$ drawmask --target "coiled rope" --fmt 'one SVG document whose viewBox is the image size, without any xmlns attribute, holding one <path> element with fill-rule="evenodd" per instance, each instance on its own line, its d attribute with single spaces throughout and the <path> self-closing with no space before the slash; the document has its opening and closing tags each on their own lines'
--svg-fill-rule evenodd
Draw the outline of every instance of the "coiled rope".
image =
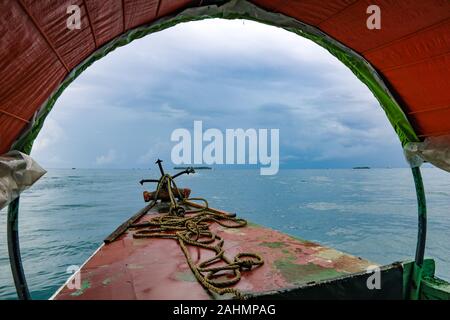
<svg viewBox="0 0 450 320">
<path fill-rule="evenodd" d="M 179 191 L 171 175 L 166 174 L 161 177 L 158 183 L 153 202 L 156 203 L 160 190 L 167 189 L 170 199 L 168 214 L 152 218 L 148 221 L 137 224 L 132 224 L 130 227 L 136 230 L 133 235 L 134 238 L 164 238 L 177 240 L 185 256 L 189 266 L 198 281 L 204 288 L 220 295 L 227 294 L 233 294 L 235 299 L 243 299 L 247 298 L 239 290 L 229 287 L 241 281 L 241 270 L 250 270 L 254 267 L 261 266 L 264 262 L 262 257 L 255 253 L 239 253 L 232 260 L 227 257 L 223 248 L 224 239 L 209 229 L 210 223 L 216 223 L 225 228 L 241 228 L 247 226 L 247 221 L 232 215 L 222 214 L 214 212 L 209 209 L 207 200 L 202 198 L 185 198 Z M 211 258 L 198 264 L 192 260 L 187 245 L 195 246 L 213 251 L 215 255 Z M 201 201 L 205 204 L 199 209 L 186 211 L 184 207 L 187 201 Z M 173 192 L 177 192 L 180 202 L 176 200 Z"/>
</svg>

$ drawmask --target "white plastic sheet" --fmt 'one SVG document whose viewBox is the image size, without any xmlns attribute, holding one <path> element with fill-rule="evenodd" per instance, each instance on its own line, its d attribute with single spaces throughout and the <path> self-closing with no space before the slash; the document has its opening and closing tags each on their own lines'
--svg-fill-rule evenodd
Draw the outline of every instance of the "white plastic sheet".
<svg viewBox="0 0 450 320">
<path fill-rule="evenodd" d="M 422 142 L 409 143 L 405 145 L 404 150 L 406 158 L 412 167 L 417 167 L 421 165 L 425 161 L 430 163 L 446 171 L 450 172 L 450 135 L 442 135 L 444 136 L 432 137 L 427 138 Z"/>
<path fill-rule="evenodd" d="M 8 205 L 12 201 L 20 195 L 20 193 L 32 186 L 39 178 L 43 176 L 46 172 L 39 164 L 29 156 L 18 151 L 12 151 L 0 156 L 0 210 Z"/>
</svg>

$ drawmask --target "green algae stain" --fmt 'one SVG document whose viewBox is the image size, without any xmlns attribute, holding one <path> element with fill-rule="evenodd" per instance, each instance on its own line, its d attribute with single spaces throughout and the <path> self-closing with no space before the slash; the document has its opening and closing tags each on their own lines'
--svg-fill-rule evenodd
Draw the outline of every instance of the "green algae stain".
<svg viewBox="0 0 450 320">
<path fill-rule="evenodd" d="M 106 286 L 107 285 L 108 285 L 113 281 L 109 278 L 107 278 L 103 280 L 102 283 L 102 284 Z"/>
<path fill-rule="evenodd" d="M 298 284 L 302 284 L 314 281 L 318 281 L 335 278 L 344 274 L 334 269 L 330 269 L 317 265 L 310 263 L 303 265 L 294 263 L 290 256 L 289 258 L 276 260 L 274 263 L 275 266 L 282 275 L 289 283 Z"/>
<path fill-rule="evenodd" d="M 299 237 L 295 236 L 289 234 L 288 237 L 292 239 L 301 243 L 310 243 L 310 242 L 306 240 Z"/>
<path fill-rule="evenodd" d="M 192 282 L 196 282 L 197 280 L 192 272 L 189 270 L 190 271 L 182 272 L 178 272 L 175 274 L 175 278 L 180 281 Z"/>
<path fill-rule="evenodd" d="M 248 221 L 247 222 L 247 226 L 250 227 L 255 227 L 260 228 L 261 226 L 255 223 Z"/>
<path fill-rule="evenodd" d="M 81 288 L 76 291 L 72 293 L 71 292 L 71 296 L 79 296 L 83 294 L 85 290 L 91 287 L 89 280 L 83 280 L 81 284 Z"/>
<path fill-rule="evenodd" d="M 271 248 L 280 248 L 288 246 L 285 243 L 281 242 L 263 242 L 258 245 L 263 246 Z"/>
</svg>

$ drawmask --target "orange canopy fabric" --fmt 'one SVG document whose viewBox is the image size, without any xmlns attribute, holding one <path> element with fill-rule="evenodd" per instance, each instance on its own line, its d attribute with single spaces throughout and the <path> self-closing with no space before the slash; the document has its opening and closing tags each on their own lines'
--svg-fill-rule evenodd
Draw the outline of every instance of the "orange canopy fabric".
<svg viewBox="0 0 450 320">
<path fill-rule="evenodd" d="M 248 1 L 268 11 L 281 13 L 317 28 L 365 58 L 381 76 L 398 102 L 417 135 L 421 138 L 450 134 L 450 0 L 321 0 L 253 0 Z M 0 154 L 7 152 L 18 137 L 32 124 L 35 113 L 61 84 L 68 74 L 95 51 L 110 41 L 132 29 L 169 15 L 173 15 L 189 7 L 197 7 L 225 1 L 159 0 L 62 0 L 44 1 L 22 0 L 1 0 L 0 8 Z M 366 25 L 368 15 L 366 11 L 369 5 L 378 5 L 381 10 L 381 29 L 369 30 Z M 77 5 L 81 10 L 81 30 L 71 30 L 65 25 L 68 17 L 67 8 L 71 5 Z"/>
</svg>

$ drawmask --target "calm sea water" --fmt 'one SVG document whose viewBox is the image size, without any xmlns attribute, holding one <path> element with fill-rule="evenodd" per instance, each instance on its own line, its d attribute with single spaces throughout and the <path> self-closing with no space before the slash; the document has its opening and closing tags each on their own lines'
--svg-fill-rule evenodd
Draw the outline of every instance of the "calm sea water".
<svg viewBox="0 0 450 320">
<path fill-rule="evenodd" d="M 190 186 L 194 196 L 202 196 L 209 199 L 211 206 L 231 211 L 254 222 L 297 236 L 324 244 L 378 263 L 385 264 L 414 257 L 417 219 L 415 193 L 411 174 L 409 169 L 373 169 L 369 170 L 281 170 L 277 176 L 259 176 L 259 170 L 207 170 L 180 179 L 179 186 Z M 68 265 L 81 265 L 101 243 L 104 238 L 122 222 L 144 206 L 141 196 L 143 189 L 137 182 L 142 178 L 156 175 L 156 171 L 132 170 L 59 170 L 50 170 L 41 180 L 21 197 L 20 223 L 21 243 L 24 266 L 33 299 L 47 299 L 70 276 L 66 272 Z M 450 281 L 450 175 L 437 169 L 423 169 L 429 209 L 429 232 L 426 255 L 436 259 L 438 276 Z M 0 211 L 0 299 L 14 299 L 15 295 L 6 248 L 6 209 Z"/>
</svg>

